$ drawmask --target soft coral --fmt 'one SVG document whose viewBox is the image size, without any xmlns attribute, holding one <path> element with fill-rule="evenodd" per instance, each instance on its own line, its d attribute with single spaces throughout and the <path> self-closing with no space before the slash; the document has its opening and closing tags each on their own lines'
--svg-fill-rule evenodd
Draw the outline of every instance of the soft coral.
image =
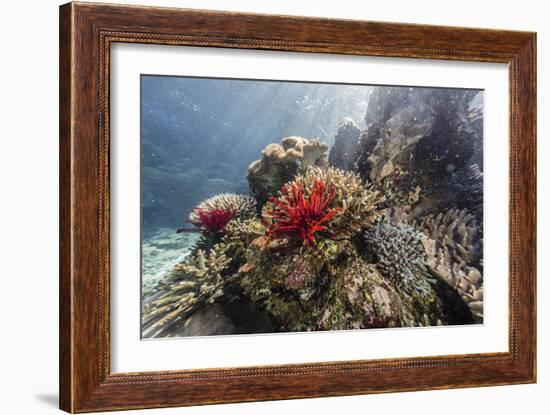
<svg viewBox="0 0 550 415">
<path fill-rule="evenodd" d="M 208 233 L 215 233 L 223 230 L 227 223 L 236 216 L 236 212 L 232 210 L 226 210 L 219 208 L 208 210 L 197 208 L 196 211 L 200 223 L 200 227 L 204 229 Z"/>
<path fill-rule="evenodd" d="M 323 180 L 317 178 L 314 182 L 310 192 L 306 195 L 303 185 L 300 181 L 282 186 L 280 198 L 270 198 L 271 205 L 267 210 L 266 215 L 270 220 L 266 221 L 267 227 L 267 236 L 271 239 L 280 239 L 301 240 L 303 245 L 310 246 L 316 246 L 316 234 L 323 234 L 327 237 L 333 237 L 335 232 L 326 226 L 339 210 L 330 206 L 335 196 L 335 186 L 327 186 Z"/>
</svg>

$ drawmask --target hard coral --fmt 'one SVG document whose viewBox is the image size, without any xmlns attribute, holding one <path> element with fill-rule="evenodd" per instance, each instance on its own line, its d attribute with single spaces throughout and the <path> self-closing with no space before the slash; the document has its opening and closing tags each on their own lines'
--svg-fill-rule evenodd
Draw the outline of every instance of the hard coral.
<svg viewBox="0 0 550 415">
<path fill-rule="evenodd" d="M 282 139 L 281 144 L 273 143 L 267 145 L 261 154 L 262 158 L 253 162 L 249 165 L 247 177 L 250 189 L 260 203 L 264 203 L 281 188 L 283 184 L 293 179 L 296 174 L 303 170 L 313 166 L 325 166 L 327 162 L 327 153 L 328 147 L 317 139 L 308 139 L 297 136 L 291 136 Z"/>
<path fill-rule="evenodd" d="M 354 173 L 334 168 L 323 169 L 314 167 L 309 169 L 302 175 L 297 176 L 295 180 L 284 185 L 277 197 L 271 197 L 263 210 L 264 223 L 267 229 L 267 236 L 272 240 L 276 239 L 293 241 L 302 240 L 304 246 L 318 246 L 319 242 L 323 242 L 336 237 L 340 240 L 349 238 L 362 229 L 368 228 L 381 214 L 378 206 L 383 200 L 379 193 L 366 184 Z"/>
<path fill-rule="evenodd" d="M 378 268 L 382 271 L 383 275 L 389 279 L 399 288 L 410 294 L 416 293 L 423 297 L 431 292 L 428 276 L 425 251 L 422 242 L 424 235 L 416 230 L 411 226 L 404 224 L 381 223 L 374 228 L 366 232 L 365 238 L 370 250 L 375 254 Z"/>
<path fill-rule="evenodd" d="M 429 215 L 418 222 L 429 239 L 423 241 L 427 254 L 427 264 L 433 274 L 456 290 L 469 308 L 478 322 L 483 321 L 483 265 L 481 256 L 482 252 L 482 241 L 480 237 L 480 230 L 477 224 L 475 217 L 465 210 L 452 209 L 435 215 Z"/>
<path fill-rule="evenodd" d="M 176 265 L 167 280 L 164 288 L 144 304 L 144 312 L 142 317 L 143 333 L 145 337 L 162 337 L 174 331 L 174 327 L 184 322 L 187 318 L 207 304 L 212 303 L 223 294 L 224 285 L 227 280 L 225 273 L 230 260 L 225 254 L 224 246 L 216 245 L 207 253 L 199 249 L 195 255 Z"/>
<path fill-rule="evenodd" d="M 230 220 L 238 217 L 245 218 L 249 218 L 254 216 L 256 211 L 256 203 L 253 197 L 248 195 L 226 194 L 220 194 L 202 202 L 189 214 L 188 222 L 207 233 L 215 233 L 223 230 Z"/>
</svg>

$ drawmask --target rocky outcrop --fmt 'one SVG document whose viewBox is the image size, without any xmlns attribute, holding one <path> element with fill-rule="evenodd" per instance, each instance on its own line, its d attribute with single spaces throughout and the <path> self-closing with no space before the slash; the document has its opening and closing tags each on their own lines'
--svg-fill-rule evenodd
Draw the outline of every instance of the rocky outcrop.
<svg viewBox="0 0 550 415">
<path fill-rule="evenodd" d="M 482 134 L 478 111 L 470 108 L 470 101 L 479 92 L 470 90 L 423 88 L 389 88 L 376 88 L 371 96 L 366 115 L 367 128 L 361 134 L 356 165 L 362 177 L 369 179 L 386 189 L 385 194 L 391 202 L 406 203 L 407 195 L 419 188 L 422 196 L 430 196 L 432 206 L 434 202 L 443 204 L 451 200 L 455 200 L 452 175 L 471 164 L 472 157 L 477 154 L 482 142 Z"/>
<path fill-rule="evenodd" d="M 355 164 L 357 157 L 359 145 L 360 130 L 351 118 L 345 118 L 339 126 L 334 140 L 334 144 L 329 153 L 329 165 L 346 170 L 352 170 L 355 168 Z"/>
</svg>

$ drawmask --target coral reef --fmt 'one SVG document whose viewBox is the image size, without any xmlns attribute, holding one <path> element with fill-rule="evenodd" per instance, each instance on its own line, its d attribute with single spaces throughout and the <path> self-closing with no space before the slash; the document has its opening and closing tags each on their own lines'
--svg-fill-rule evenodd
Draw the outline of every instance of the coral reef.
<svg viewBox="0 0 550 415">
<path fill-rule="evenodd" d="M 427 272 L 426 255 L 422 242 L 424 235 L 409 225 L 403 224 L 392 224 L 383 222 L 365 232 L 365 239 L 369 250 L 373 252 L 376 259 L 376 264 L 384 276 L 389 279 L 399 288 L 411 295 L 429 296 L 431 290 L 430 279 Z"/>
<path fill-rule="evenodd" d="M 142 318 L 143 335 L 147 337 L 254 332 L 334 330 L 478 323 L 483 321 L 483 225 L 482 98 L 478 91 L 451 89 L 386 87 L 375 89 L 369 100 L 363 132 L 351 119 L 344 119 L 338 128 L 331 151 L 317 139 L 290 136 L 264 147 L 260 158 L 249 165 L 246 178 L 252 195 L 220 194 L 200 203 L 190 212 L 188 221 L 196 232 L 193 245 L 180 255 L 170 274 L 147 286 Z"/>
<path fill-rule="evenodd" d="M 251 192 L 255 195 L 257 200 L 261 203 L 265 202 L 270 196 L 274 194 L 287 182 L 293 179 L 296 174 L 302 169 L 312 166 L 323 166 L 327 164 L 326 155 L 328 148 L 325 144 L 320 143 L 318 139 L 313 139 L 309 140 L 305 138 L 296 136 L 292 136 L 281 139 L 281 144 L 271 143 L 261 152 L 262 158 L 249 164 L 247 178 Z"/>
<path fill-rule="evenodd" d="M 371 166 L 370 173 L 370 179 L 376 182 L 380 182 L 394 172 L 399 165 L 400 161 L 398 157 L 404 154 L 410 154 L 412 149 L 423 138 L 431 135 L 434 124 L 434 113 L 433 109 L 426 105 L 421 103 L 417 105 L 407 107 L 386 121 L 382 134 L 384 139 L 378 141 L 368 159 Z"/>
<path fill-rule="evenodd" d="M 338 265 L 328 266 L 321 255 L 306 251 L 295 255 L 274 255 L 262 240 L 256 242 L 257 251 L 248 258 L 248 266 L 241 270 L 241 284 L 251 299 L 265 308 L 282 331 L 302 331 L 378 327 L 384 324 L 400 325 L 400 298 L 391 287 L 381 285 L 381 278 L 374 267 L 355 257 L 349 257 Z M 372 290 L 365 289 L 372 286 Z"/>
<path fill-rule="evenodd" d="M 424 231 L 428 237 L 423 242 L 427 255 L 426 263 L 432 273 L 457 291 L 477 319 L 481 322 L 483 315 L 482 241 L 479 237 L 479 230 L 475 217 L 464 210 L 452 209 L 442 213 L 429 215 L 419 221 L 419 225 Z"/>
<path fill-rule="evenodd" d="M 242 218 L 253 217 L 256 212 L 256 202 L 254 198 L 248 195 L 241 195 L 224 193 L 210 198 L 202 202 L 192 210 L 187 221 L 189 223 L 200 229 L 206 233 L 215 233 L 221 231 L 232 218 Z"/>
</svg>

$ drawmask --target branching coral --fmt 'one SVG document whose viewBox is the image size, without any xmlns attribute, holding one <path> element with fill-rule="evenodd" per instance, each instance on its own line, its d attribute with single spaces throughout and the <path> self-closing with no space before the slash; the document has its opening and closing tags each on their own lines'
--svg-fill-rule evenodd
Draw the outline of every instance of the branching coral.
<svg viewBox="0 0 550 415">
<path fill-rule="evenodd" d="M 256 203 L 254 198 L 248 195 L 226 194 L 228 193 L 215 196 L 200 203 L 189 215 L 188 222 L 200 229 L 205 233 L 215 233 L 223 230 L 229 221 L 234 218 L 246 218 L 253 217 L 256 212 Z"/>
<path fill-rule="evenodd" d="M 191 258 L 185 262 L 176 265 L 164 289 L 146 303 L 142 320 L 144 337 L 157 337 L 169 332 L 172 326 L 184 322 L 186 318 L 205 305 L 213 303 L 223 292 L 223 287 L 227 279 L 223 274 L 231 260 L 226 256 L 221 246 L 215 245 L 207 254 L 200 250 Z"/>
<path fill-rule="evenodd" d="M 327 153 L 328 147 L 316 139 L 309 140 L 305 138 L 296 136 L 291 136 L 282 139 L 281 144 L 274 143 L 270 144 L 263 150 L 261 159 L 251 163 L 248 169 L 247 179 L 252 192 L 261 203 L 265 202 L 269 197 L 277 192 L 285 182 L 293 179 L 300 169 L 305 169 L 312 166 L 324 166 L 327 162 Z"/>
<path fill-rule="evenodd" d="M 457 291 L 469 308 L 474 316 L 479 320 L 483 320 L 483 282 L 481 256 L 482 248 L 482 242 L 479 238 L 479 232 L 475 218 L 464 210 L 452 209 L 446 212 L 428 216 L 422 219 L 419 224 L 424 230 L 428 237 L 424 242 L 425 249 L 427 253 L 427 264 L 433 273 Z"/>
<path fill-rule="evenodd" d="M 333 168 L 324 169 L 318 168 L 311 168 L 302 175 L 298 176 L 295 181 L 290 182 L 283 186 L 277 197 L 272 197 L 263 210 L 262 214 L 267 230 L 267 236 L 271 239 L 285 239 L 292 243 L 298 241 L 307 246 L 315 246 L 320 240 L 335 238 L 348 238 L 360 230 L 369 227 L 380 215 L 379 205 L 383 200 L 379 193 L 363 182 L 356 174 Z"/>
<path fill-rule="evenodd" d="M 412 295 L 416 293 L 421 296 L 429 295 L 431 291 L 430 280 L 428 276 L 425 251 L 422 244 L 423 234 L 415 230 L 412 226 L 401 224 L 381 223 L 365 233 L 365 239 L 369 249 L 375 254 L 377 265 L 385 277 L 389 278 L 397 287 Z"/>
<path fill-rule="evenodd" d="M 247 219 L 235 219 L 230 221 L 224 229 L 224 235 L 219 244 L 223 248 L 225 253 L 230 256 L 235 260 L 240 259 L 252 241 L 254 239 L 264 234 L 266 230 L 258 218 L 249 218 Z"/>
</svg>

